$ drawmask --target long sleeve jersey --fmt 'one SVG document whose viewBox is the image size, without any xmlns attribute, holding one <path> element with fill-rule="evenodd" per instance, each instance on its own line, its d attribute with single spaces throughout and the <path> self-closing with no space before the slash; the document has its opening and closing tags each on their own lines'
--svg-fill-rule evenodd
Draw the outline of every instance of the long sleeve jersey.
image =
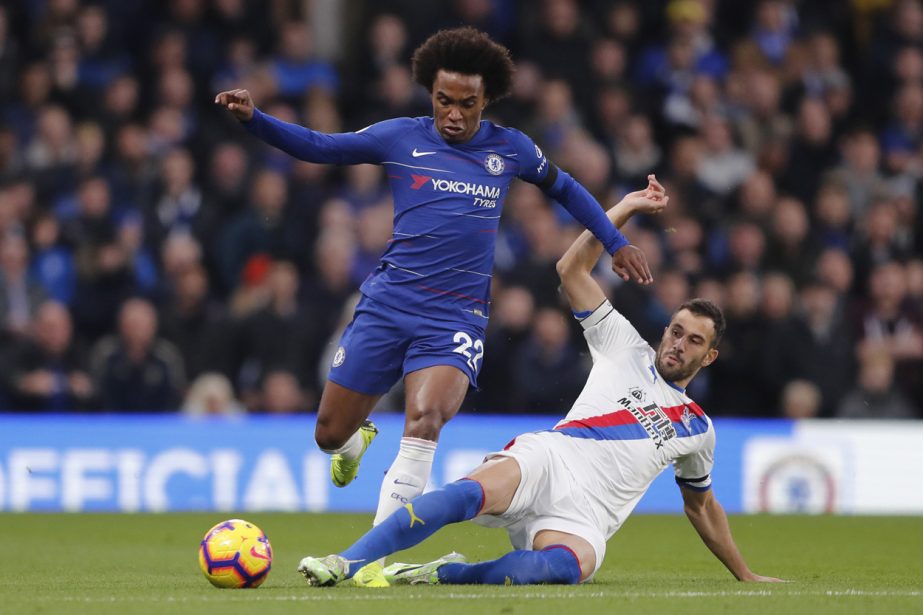
<svg viewBox="0 0 923 615">
<path fill-rule="evenodd" d="M 463 320 L 480 327 L 486 326 L 496 237 L 505 199 L 512 181 L 516 177 L 537 185 L 566 208 L 572 215 L 597 236 L 610 254 L 629 243 L 610 222 L 596 200 L 568 174 L 554 167 L 530 138 L 519 131 L 482 121 L 476 134 L 465 143 L 449 144 L 438 134 L 432 118 L 395 118 L 352 133 L 326 134 L 281 121 L 256 110 L 253 119 L 243 124 L 253 135 L 299 159 L 315 163 L 352 164 L 370 163 L 384 166 L 393 195 L 394 216 L 392 237 L 376 268 L 359 288 L 364 295 L 392 307 L 430 318 L 453 321 Z"/>
</svg>

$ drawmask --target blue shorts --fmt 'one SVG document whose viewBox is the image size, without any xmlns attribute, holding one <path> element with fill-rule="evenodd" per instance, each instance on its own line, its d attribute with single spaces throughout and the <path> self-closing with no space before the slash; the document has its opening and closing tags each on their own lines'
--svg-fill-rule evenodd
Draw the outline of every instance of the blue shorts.
<svg viewBox="0 0 923 615">
<path fill-rule="evenodd" d="M 477 387 L 477 375 L 481 366 L 484 349 L 484 330 L 463 322 L 455 323 L 431 319 L 399 310 L 363 296 L 356 308 L 353 320 L 344 331 L 329 372 L 329 380 L 352 390 L 371 395 L 387 393 L 398 379 L 414 371 L 438 365 L 454 366 L 467 375 L 472 387 Z"/>
</svg>

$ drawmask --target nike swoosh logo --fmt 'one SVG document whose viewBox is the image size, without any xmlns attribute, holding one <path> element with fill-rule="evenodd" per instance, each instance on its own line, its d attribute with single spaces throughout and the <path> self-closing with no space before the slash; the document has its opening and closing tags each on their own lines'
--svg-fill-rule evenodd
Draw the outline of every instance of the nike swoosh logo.
<svg viewBox="0 0 923 615">
<path fill-rule="evenodd" d="M 259 559 L 268 560 L 271 558 L 265 553 L 257 550 L 255 546 L 251 546 L 250 553 L 251 556 Z"/>
<path fill-rule="evenodd" d="M 435 151 L 429 151 L 419 152 L 415 147 L 412 152 L 412 156 L 415 158 L 428 155 L 432 155 L 436 153 Z"/>
<path fill-rule="evenodd" d="M 394 484 L 410 486 L 416 488 L 417 488 L 417 485 L 413 484 L 413 483 L 401 481 L 400 479 L 394 479 Z"/>
</svg>

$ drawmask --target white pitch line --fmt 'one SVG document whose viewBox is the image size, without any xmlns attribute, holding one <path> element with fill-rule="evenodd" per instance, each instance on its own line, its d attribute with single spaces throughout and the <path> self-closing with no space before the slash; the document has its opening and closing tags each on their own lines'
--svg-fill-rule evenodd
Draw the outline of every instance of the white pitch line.
<svg viewBox="0 0 923 615">
<path fill-rule="evenodd" d="M 625 598 L 638 599 L 677 598 L 774 597 L 923 597 L 923 591 L 877 591 L 850 589 L 844 590 L 794 591 L 749 590 L 729 591 L 620 592 L 537 592 L 443 593 L 439 592 L 410 594 L 372 591 L 368 593 L 344 593 L 339 590 L 315 590 L 307 589 L 305 594 L 277 596 L 266 592 L 217 596 L 173 597 L 169 596 L 137 598 L 121 597 L 90 597 L 68 596 L 57 597 L 49 596 L 38 598 L 43 602 L 106 603 L 167 603 L 228 602 L 248 602 L 252 600 L 274 602 L 325 602 L 348 601 L 405 601 L 409 599 L 460 600 L 494 600 L 499 598 L 523 600 Z"/>
</svg>

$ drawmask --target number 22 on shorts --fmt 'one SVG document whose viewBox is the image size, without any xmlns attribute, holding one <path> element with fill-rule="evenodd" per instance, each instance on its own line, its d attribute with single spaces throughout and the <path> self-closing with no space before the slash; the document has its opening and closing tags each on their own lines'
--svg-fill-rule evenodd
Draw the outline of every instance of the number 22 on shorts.
<svg viewBox="0 0 923 615">
<path fill-rule="evenodd" d="M 461 354 L 466 357 L 468 366 L 475 372 L 478 372 L 478 364 L 483 356 L 484 346 L 481 339 L 472 339 L 467 333 L 460 331 L 454 334 L 453 342 L 461 344 L 452 350 L 455 352 Z M 475 354 L 472 355 L 472 348 Z"/>
</svg>

